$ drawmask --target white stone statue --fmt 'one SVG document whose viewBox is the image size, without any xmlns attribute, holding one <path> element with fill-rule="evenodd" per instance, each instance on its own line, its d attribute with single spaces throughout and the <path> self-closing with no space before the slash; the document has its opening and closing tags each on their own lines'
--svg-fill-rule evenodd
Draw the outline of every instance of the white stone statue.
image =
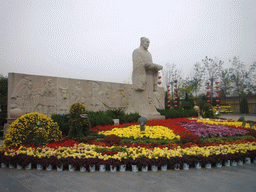
<svg viewBox="0 0 256 192">
<path fill-rule="evenodd" d="M 129 105 L 125 112 L 128 113 L 133 113 L 137 112 L 142 116 L 148 119 L 164 119 L 164 115 L 162 117 L 156 109 L 154 101 L 156 100 L 156 96 L 154 92 L 157 91 L 157 83 L 158 71 L 163 69 L 163 67 L 159 65 L 153 63 L 151 54 L 148 51 L 149 44 L 150 42 L 148 38 L 142 37 L 141 39 L 141 43 L 139 48 L 133 51 L 133 74 L 132 72 L 133 89 L 131 98 L 129 102 Z"/>
</svg>

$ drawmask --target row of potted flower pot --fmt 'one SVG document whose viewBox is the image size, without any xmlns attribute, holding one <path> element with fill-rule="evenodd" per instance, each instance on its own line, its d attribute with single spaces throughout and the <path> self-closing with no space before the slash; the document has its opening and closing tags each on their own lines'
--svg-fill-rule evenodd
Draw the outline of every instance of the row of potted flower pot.
<svg viewBox="0 0 256 192">
<path fill-rule="evenodd" d="M 224 164 L 219 162 L 215 164 L 217 168 L 221 168 L 223 165 L 227 167 L 232 166 L 243 165 L 244 163 L 247 164 L 251 164 L 251 158 L 247 157 L 246 157 L 244 161 L 242 160 L 237 160 L 239 161 L 233 160 L 228 160 L 224 162 Z M 140 167 L 142 172 L 147 172 L 149 168 L 149 166 L 151 167 L 151 171 L 158 171 L 159 166 L 153 165 L 145 165 Z M 187 163 L 182 163 L 182 168 L 180 164 L 175 164 L 174 166 L 174 170 L 181 170 L 181 169 L 185 170 L 189 170 L 189 164 Z M 10 168 L 15 168 L 15 165 L 11 164 L 10 162 L 8 166 L 7 165 L 6 163 L 1 163 L 1 167 L 4 168 L 8 167 Z M 131 168 L 133 172 L 137 172 L 140 170 L 139 169 L 138 165 L 131 165 Z M 106 165 L 99 165 L 98 167 L 100 172 L 105 172 L 106 170 Z M 121 172 L 125 172 L 126 170 L 126 164 L 119 166 L 119 171 Z M 194 164 L 196 169 L 201 169 L 202 167 L 202 162 L 198 162 Z M 88 171 L 93 172 L 96 170 L 96 167 L 97 166 L 93 165 L 88 167 Z M 116 172 L 118 166 L 114 166 L 110 165 L 110 171 L 112 172 Z M 74 171 L 77 169 L 76 168 L 69 164 L 68 166 L 68 170 L 70 171 Z M 44 168 L 48 171 L 49 171 L 53 170 L 53 166 L 51 164 Z M 161 171 L 166 171 L 167 169 L 167 164 L 160 166 Z M 212 163 L 205 163 L 204 167 L 209 169 L 212 167 Z M 64 170 L 64 166 L 62 165 L 60 166 L 56 166 L 57 170 L 58 171 L 62 171 Z M 24 167 L 28 170 L 32 169 L 32 163 L 30 163 Z M 39 170 L 43 170 L 43 165 L 39 164 L 36 165 L 38 171 Z M 86 167 L 82 166 L 80 168 L 81 173 L 82 172 L 86 172 Z M 17 169 L 23 169 L 23 165 L 17 165 Z M 256 159 L 253 159 L 253 163 L 256 164 Z"/>
</svg>

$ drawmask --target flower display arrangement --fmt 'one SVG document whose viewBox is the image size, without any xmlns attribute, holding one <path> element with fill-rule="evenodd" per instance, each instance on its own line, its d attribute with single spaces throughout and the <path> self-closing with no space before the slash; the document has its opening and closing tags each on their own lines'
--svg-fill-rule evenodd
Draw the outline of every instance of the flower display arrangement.
<svg viewBox="0 0 256 192">
<path fill-rule="evenodd" d="M 0 163 L 9 164 L 20 165 L 24 167 L 31 163 L 33 168 L 39 164 L 45 168 L 51 165 L 55 168 L 62 166 L 66 169 L 70 166 L 77 170 L 81 167 L 85 167 L 89 172 L 91 167 L 96 166 L 97 169 L 100 165 L 106 165 L 108 170 L 110 166 L 117 167 L 124 164 L 129 171 L 132 165 L 136 165 L 140 169 L 145 166 L 154 165 L 159 167 L 167 165 L 168 169 L 182 167 L 183 162 L 193 167 L 197 162 L 203 165 L 210 164 L 223 163 L 229 160 L 235 161 L 244 160 L 249 157 L 252 161 L 256 161 L 256 138 L 249 134 L 250 132 L 247 127 L 236 126 L 227 124 L 223 125 L 217 124 L 221 121 L 209 120 L 204 120 L 204 122 L 200 122 L 194 119 L 182 118 L 148 121 L 145 127 L 145 132 L 140 132 L 139 124 L 133 123 L 128 123 L 116 126 L 112 125 L 94 127 L 90 130 L 104 136 L 94 140 L 90 140 L 85 143 L 76 141 L 71 139 L 55 137 L 56 134 L 51 136 L 59 139 L 51 140 L 43 145 L 38 143 L 26 142 L 22 143 L 18 140 L 10 139 L 15 137 L 11 133 L 20 133 L 12 130 L 8 132 L 9 136 L 5 138 L 4 145 L 0 146 Z M 214 138 L 219 140 L 215 142 L 207 142 L 209 138 Z M 31 118 L 31 121 L 36 122 L 39 120 Z M 58 129 L 55 128 L 53 133 L 57 133 Z M 37 125 L 34 123 L 32 127 L 34 128 Z M 47 127 L 49 131 L 52 127 Z M 30 125 L 33 123 L 26 123 Z M 18 121 L 14 125 L 16 125 Z"/>
</svg>

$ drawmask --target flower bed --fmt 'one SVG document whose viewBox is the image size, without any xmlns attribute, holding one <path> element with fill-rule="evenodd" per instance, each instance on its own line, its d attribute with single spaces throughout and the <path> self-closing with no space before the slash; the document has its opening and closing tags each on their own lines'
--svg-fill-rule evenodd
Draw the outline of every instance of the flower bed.
<svg viewBox="0 0 256 192">
<path fill-rule="evenodd" d="M 244 135 L 248 133 L 248 131 L 243 129 L 237 129 L 228 127 L 221 125 L 211 124 L 207 124 L 199 122 L 195 122 L 191 121 L 192 122 L 183 121 L 179 124 L 181 125 L 192 132 L 198 136 L 203 138 L 210 137 L 216 137 L 231 136 L 240 135 Z"/>
<path fill-rule="evenodd" d="M 222 125 L 232 127 L 241 128 L 243 123 L 243 122 L 234 121 L 228 120 L 212 120 L 214 119 L 208 120 L 201 119 L 197 120 L 197 122 L 201 122 L 207 124 L 211 124 Z M 245 128 L 250 129 L 250 125 L 249 123 L 245 123 L 247 124 L 243 127 Z M 256 130 L 256 127 L 253 129 Z"/>
<path fill-rule="evenodd" d="M 216 125 L 208 125 L 184 118 L 170 119 L 164 120 L 148 121 L 145 132 L 140 133 L 138 124 L 125 124 L 117 126 L 100 126 L 92 128 L 93 131 L 106 135 L 116 134 L 122 137 L 133 137 L 135 141 L 144 137 L 171 141 L 175 138 L 184 144 L 172 143 L 164 145 L 157 143 L 125 143 L 111 146 L 101 140 L 92 140 L 87 143 L 81 143 L 68 139 L 63 139 L 43 146 L 25 145 L 15 148 L 0 146 L 0 163 L 8 163 L 25 166 L 32 162 L 32 168 L 39 164 L 45 167 L 51 165 L 55 168 L 63 165 L 65 170 L 70 166 L 76 169 L 83 167 L 89 170 L 94 164 L 97 168 L 101 165 L 106 165 L 109 170 L 110 165 L 115 167 L 122 165 L 127 165 L 127 169 L 131 169 L 131 165 L 136 165 L 140 168 L 147 165 L 163 166 L 168 165 L 168 169 L 181 167 L 184 162 L 193 167 L 198 161 L 204 165 L 208 163 L 223 163 L 229 160 L 244 160 L 247 158 L 256 159 L 256 139 L 238 140 L 230 142 L 226 141 L 218 142 L 199 142 L 199 137 L 198 133 L 202 126 L 206 125 L 211 131 L 204 133 L 214 137 L 225 136 L 225 134 L 231 136 L 230 132 L 234 132 L 241 135 L 249 133 L 246 129 L 240 128 L 233 128 Z M 194 142 L 189 142 L 189 138 L 194 138 Z M 192 130 L 192 125 L 195 125 Z M 196 124 L 198 129 L 196 131 Z"/>
</svg>

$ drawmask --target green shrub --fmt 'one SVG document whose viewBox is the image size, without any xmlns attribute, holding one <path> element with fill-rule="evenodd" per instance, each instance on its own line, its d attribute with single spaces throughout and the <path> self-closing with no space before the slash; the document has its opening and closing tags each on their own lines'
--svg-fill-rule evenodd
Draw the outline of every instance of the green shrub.
<svg viewBox="0 0 256 192">
<path fill-rule="evenodd" d="M 79 115 L 84 114 L 88 114 L 88 111 L 86 111 L 84 106 L 80 103 L 75 103 L 71 105 L 69 113 L 70 113 L 70 128 L 69 132 L 68 137 L 69 138 L 79 141 L 83 140 L 85 136 L 90 134 L 91 132 L 90 127 L 90 123 L 88 118 L 83 118 Z"/>
<path fill-rule="evenodd" d="M 182 106 L 185 110 L 189 110 L 193 108 L 194 107 L 194 103 L 192 99 L 191 100 L 186 92 L 185 97 L 185 98 L 183 102 L 182 101 Z"/>
<path fill-rule="evenodd" d="M 165 110 L 161 109 L 158 109 L 158 111 L 160 114 L 165 116 L 167 118 L 165 119 L 174 118 L 187 117 L 196 116 L 198 115 L 196 111 L 193 109 L 188 109 L 186 110 L 178 108 L 176 109 L 169 109 Z"/>
<path fill-rule="evenodd" d="M 183 101 L 182 104 L 182 108 L 183 106 L 184 110 L 189 110 L 193 108 L 193 104 L 189 101 Z"/>
<path fill-rule="evenodd" d="M 138 120 L 141 116 L 137 113 L 132 113 L 128 114 L 124 114 L 123 116 L 121 116 L 119 120 L 120 120 L 120 123 L 129 123 L 138 122 Z"/>
<path fill-rule="evenodd" d="M 240 103 L 240 112 L 244 114 L 250 113 L 249 112 L 248 103 L 246 98 L 244 96 L 242 100 Z"/>
<path fill-rule="evenodd" d="M 106 114 L 104 111 L 95 111 L 97 112 L 90 111 L 88 114 L 88 118 L 92 127 L 94 127 L 98 125 L 102 125 L 102 126 L 106 125 L 110 125 L 114 124 L 113 119 L 113 118 L 107 115 Z"/>
<path fill-rule="evenodd" d="M 105 113 L 105 114 L 113 119 L 119 119 L 125 115 L 124 111 L 120 109 L 115 109 L 113 110 L 107 110 Z"/>
<path fill-rule="evenodd" d="M 214 117 L 213 113 L 213 109 L 211 104 L 209 103 L 205 103 L 203 107 L 202 113 L 204 118 L 213 118 Z"/>
<path fill-rule="evenodd" d="M 124 147 L 117 146 L 113 147 L 97 147 L 93 150 L 98 153 L 102 153 L 107 151 L 120 152 L 127 152 L 127 149 Z"/>
<path fill-rule="evenodd" d="M 70 119 L 69 114 L 54 114 L 52 115 L 51 116 L 51 117 L 55 123 L 56 122 L 59 126 L 59 128 L 62 132 L 62 136 L 64 137 L 68 136 L 69 131 L 70 127 Z"/>
<path fill-rule="evenodd" d="M 108 110 L 106 111 L 100 111 L 92 112 L 94 111 L 89 112 L 88 116 L 90 123 L 92 127 L 99 125 L 103 125 L 101 126 L 108 125 L 113 125 L 114 123 L 113 119 L 119 119 L 119 122 L 122 123 L 126 123 L 137 122 L 140 117 L 141 116 L 137 113 L 126 114 L 121 110 Z"/>
<path fill-rule="evenodd" d="M 202 111 L 205 103 L 207 103 L 207 97 L 204 95 L 202 95 L 200 99 L 197 103 L 197 107 L 198 105 L 200 109 L 200 111 Z"/>
</svg>

